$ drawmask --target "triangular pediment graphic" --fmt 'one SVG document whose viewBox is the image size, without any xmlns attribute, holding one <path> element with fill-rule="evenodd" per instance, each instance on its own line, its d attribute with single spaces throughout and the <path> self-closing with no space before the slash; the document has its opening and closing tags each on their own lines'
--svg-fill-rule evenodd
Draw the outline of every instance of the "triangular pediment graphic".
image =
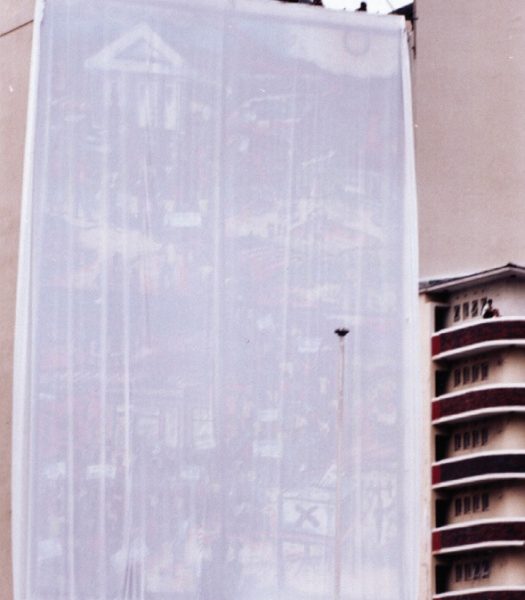
<svg viewBox="0 0 525 600">
<path fill-rule="evenodd" d="M 156 33 L 147 24 L 142 23 L 124 34 L 85 61 L 85 68 L 140 73 L 151 73 L 171 75 L 182 74 L 184 62 L 180 55 L 176 52 Z"/>
</svg>

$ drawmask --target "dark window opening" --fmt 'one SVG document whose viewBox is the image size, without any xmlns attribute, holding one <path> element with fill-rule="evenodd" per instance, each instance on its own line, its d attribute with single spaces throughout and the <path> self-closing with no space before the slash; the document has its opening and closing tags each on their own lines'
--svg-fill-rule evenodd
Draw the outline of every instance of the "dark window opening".
<svg viewBox="0 0 525 600">
<path fill-rule="evenodd" d="M 481 378 L 482 380 L 486 380 L 488 377 L 489 370 L 489 366 L 488 363 L 482 363 L 481 366 Z"/>
<path fill-rule="evenodd" d="M 461 498 L 456 498 L 455 501 L 454 505 L 455 507 L 455 516 L 458 516 L 462 514 L 462 502 Z"/>
<path fill-rule="evenodd" d="M 481 577 L 484 578 L 489 578 L 490 576 L 490 564 L 489 560 L 483 560 L 481 563 Z"/>
<path fill-rule="evenodd" d="M 445 525 L 448 521 L 449 501 L 440 498 L 436 500 L 435 509 L 436 507 L 435 513 L 436 527 L 441 527 Z"/>
<path fill-rule="evenodd" d="M 437 564 L 435 569 L 436 591 L 437 594 L 443 593 L 447 591 L 448 587 L 449 567 L 441 564 Z"/>
<path fill-rule="evenodd" d="M 461 316 L 461 309 L 460 305 L 454 305 L 453 309 L 454 321 L 455 322 L 459 321 Z"/>
<path fill-rule="evenodd" d="M 469 302 L 465 302 L 464 304 L 463 302 L 463 319 L 467 319 L 469 316 Z"/>
<path fill-rule="evenodd" d="M 436 332 L 446 328 L 447 324 L 447 319 L 449 308 L 439 306 L 435 308 L 435 321 L 434 323 Z"/>
<path fill-rule="evenodd" d="M 437 370 L 435 373 L 435 395 L 438 396 L 445 394 L 447 391 L 448 371 Z"/>
<path fill-rule="evenodd" d="M 473 578 L 475 579 L 479 579 L 481 575 L 481 566 L 479 562 L 477 561 L 473 563 Z"/>
<path fill-rule="evenodd" d="M 441 435 L 435 435 L 435 461 L 443 460 L 447 455 L 449 450 L 449 446 L 450 440 L 449 436 Z"/>
<path fill-rule="evenodd" d="M 488 434 L 488 429 L 485 428 L 481 430 L 481 445 L 486 445 L 488 442 L 489 432 Z"/>
</svg>

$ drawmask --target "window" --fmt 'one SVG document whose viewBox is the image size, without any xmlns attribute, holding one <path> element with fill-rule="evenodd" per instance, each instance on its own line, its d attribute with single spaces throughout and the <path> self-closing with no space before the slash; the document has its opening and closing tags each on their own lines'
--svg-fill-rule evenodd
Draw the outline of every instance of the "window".
<svg viewBox="0 0 525 600">
<path fill-rule="evenodd" d="M 462 502 L 461 498 L 456 498 L 454 503 L 455 509 L 455 516 L 458 516 L 462 514 Z"/>
<path fill-rule="evenodd" d="M 458 431 L 453 434 L 453 444 L 454 452 L 463 449 L 475 448 L 481 446 L 487 445 L 489 438 L 489 429 L 485 427 L 481 429 L 473 429 Z"/>
<path fill-rule="evenodd" d="M 479 561 L 477 561 L 473 563 L 473 578 L 475 579 L 479 579 L 481 576 L 481 566 Z"/>
<path fill-rule="evenodd" d="M 489 560 L 486 559 L 481 561 L 481 577 L 484 578 L 489 578 L 490 576 L 490 564 Z"/>
<path fill-rule="evenodd" d="M 469 302 L 465 302 L 464 304 L 463 302 L 463 319 L 467 319 L 469 316 Z"/>
<path fill-rule="evenodd" d="M 480 380 L 487 380 L 489 376 L 489 362 L 479 363 L 455 368 L 453 371 L 453 385 L 456 387 L 462 384 L 466 384 L 478 382 Z"/>
<path fill-rule="evenodd" d="M 485 579 L 490 577 L 490 561 L 487 559 L 482 559 L 460 564 L 456 564 L 454 568 L 454 575 L 456 583 L 464 579 L 467 580 L 485 578 Z"/>
<path fill-rule="evenodd" d="M 454 501 L 454 516 L 458 516 L 472 512 L 480 512 L 480 509 L 484 511 L 488 510 L 489 500 L 489 495 L 486 493 L 481 494 L 476 492 L 475 494 L 467 496 L 455 498 Z"/>
<path fill-rule="evenodd" d="M 474 317 L 478 316 L 479 312 L 479 306 L 478 301 L 477 299 L 472 301 L 471 312 L 471 316 Z"/>
<path fill-rule="evenodd" d="M 460 312 L 461 308 L 460 305 L 454 305 L 453 308 L 454 322 L 456 322 L 460 320 Z"/>
<path fill-rule="evenodd" d="M 480 434 L 479 430 L 473 430 L 472 433 L 472 446 L 475 447 L 479 445 L 480 439 Z"/>
<path fill-rule="evenodd" d="M 488 377 L 489 370 L 489 366 L 487 362 L 481 364 L 481 378 L 482 380 L 486 380 Z"/>
<path fill-rule="evenodd" d="M 488 442 L 489 433 L 487 428 L 483 428 L 481 431 L 481 445 L 486 445 Z"/>
</svg>

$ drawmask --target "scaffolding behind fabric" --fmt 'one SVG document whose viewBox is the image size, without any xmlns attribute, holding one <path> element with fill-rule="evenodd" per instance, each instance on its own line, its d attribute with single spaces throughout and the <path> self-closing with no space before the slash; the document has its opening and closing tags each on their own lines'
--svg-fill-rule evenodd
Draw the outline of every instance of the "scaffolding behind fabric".
<svg viewBox="0 0 525 600">
<path fill-rule="evenodd" d="M 395 600 L 416 598 L 418 487 L 416 458 L 418 412 L 415 393 L 416 226 L 407 45 L 402 19 L 343 13 L 271 2 L 211 0 L 47 0 L 36 34 L 21 248 L 14 402 L 13 512 L 15 600 Z M 349 328 L 346 339 L 334 335 L 335 328 Z"/>
</svg>

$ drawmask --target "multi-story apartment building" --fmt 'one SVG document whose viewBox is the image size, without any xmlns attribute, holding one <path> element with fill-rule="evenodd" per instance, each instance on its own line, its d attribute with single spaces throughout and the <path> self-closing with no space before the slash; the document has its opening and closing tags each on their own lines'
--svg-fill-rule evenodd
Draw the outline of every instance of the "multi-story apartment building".
<svg viewBox="0 0 525 600">
<path fill-rule="evenodd" d="M 423 324 L 427 331 L 428 364 L 426 371 L 427 396 L 430 400 L 429 456 L 432 490 L 430 496 L 431 544 L 432 564 L 430 597 L 460 600 L 504 600 L 525 598 L 525 268 L 512 264 L 462 277 L 428 282 L 422 286 Z M 492 299 L 492 312 L 483 310 Z"/>
</svg>

